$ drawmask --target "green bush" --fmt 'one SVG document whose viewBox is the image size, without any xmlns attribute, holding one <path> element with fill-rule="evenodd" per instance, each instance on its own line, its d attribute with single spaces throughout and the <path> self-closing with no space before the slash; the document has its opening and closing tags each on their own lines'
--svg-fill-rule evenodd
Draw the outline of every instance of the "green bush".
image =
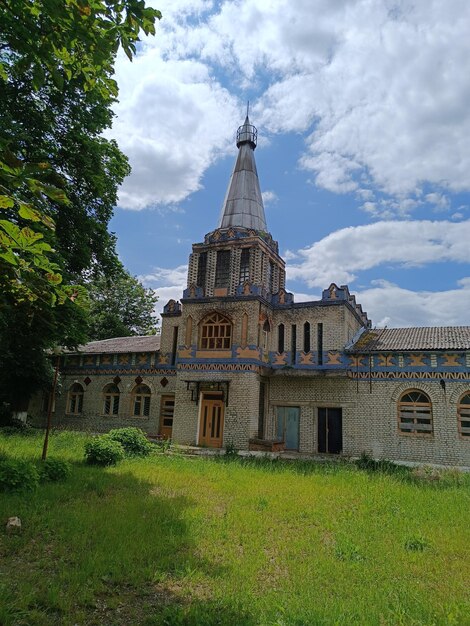
<svg viewBox="0 0 470 626">
<path fill-rule="evenodd" d="M 35 465 L 29 461 L 18 459 L 4 459 L 0 461 L 0 491 L 32 491 L 36 489 L 39 481 L 39 473 Z"/>
<path fill-rule="evenodd" d="M 117 441 L 113 439 L 108 435 L 103 435 L 95 438 L 91 441 L 85 444 L 85 453 L 86 463 L 91 464 L 105 466 L 115 465 L 116 463 L 124 458 L 125 454 L 123 446 Z"/>
<path fill-rule="evenodd" d="M 49 481 L 53 482 L 65 480 L 70 476 L 71 472 L 70 464 L 60 459 L 49 458 L 42 462 L 40 468 L 40 479 L 43 481 Z"/>
<path fill-rule="evenodd" d="M 127 455 L 136 456 L 146 456 L 152 451 L 152 444 L 147 439 L 146 435 L 141 429 L 133 427 L 126 427 L 128 428 L 123 428 L 111 430 L 108 434 L 111 439 L 120 443 L 124 449 Z"/>
</svg>

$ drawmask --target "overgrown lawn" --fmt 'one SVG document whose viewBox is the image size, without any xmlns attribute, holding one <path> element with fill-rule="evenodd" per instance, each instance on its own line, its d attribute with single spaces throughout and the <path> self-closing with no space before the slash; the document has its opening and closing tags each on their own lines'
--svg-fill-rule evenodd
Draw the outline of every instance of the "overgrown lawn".
<svg viewBox="0 0 470 626">
<path fill-rule="evenodd" d="M 51 436 L 49 455 L 73 462 L 72 476 L 64 483 L 42 484 L 33 494 L 0 494 L 0 522 L 17 514 L 23 522 L 23 532 L 16 537 L 0 532 L 0 625 L 156 625 L 160 624 L 293 625 L 393 625 L 470 624 L 470 477 L 450 473 L 444 480 L 413 479 L 407 469 L 390 474 L 363 471 L 350 464 L 289 463 L 231 458 L 211 459 L 159 454 L 143 459 L 127 460 L 108 470 L 84 465 L 82 458 L 87 435 L 62 432 Z M 0 454 L 14 458 L 39 459 L 42 445 L 41 434 L 0 436 Z"/>
</svg>

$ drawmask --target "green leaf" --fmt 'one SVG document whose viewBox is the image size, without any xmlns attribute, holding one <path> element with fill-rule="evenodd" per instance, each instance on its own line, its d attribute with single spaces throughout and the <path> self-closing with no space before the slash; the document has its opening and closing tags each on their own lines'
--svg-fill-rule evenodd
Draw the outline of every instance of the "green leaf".
<svg viewBox="0 0 470 626">
<path fill-rule="evenodd" d="M 11 197 L 2 195 L 0 195 L 0 209 L 5 208 L 10 208 L 14 206 L 14 201 Z"/>
<path fill-rule="evenodd" d="M 13 265 L 17 266 L 18 264 L 17 258 L 14 253 L 10 250 L 6 250 L 5 252 L 0 252 L 0 258 L 2 258 L 10 264 Z"/>
</svg>

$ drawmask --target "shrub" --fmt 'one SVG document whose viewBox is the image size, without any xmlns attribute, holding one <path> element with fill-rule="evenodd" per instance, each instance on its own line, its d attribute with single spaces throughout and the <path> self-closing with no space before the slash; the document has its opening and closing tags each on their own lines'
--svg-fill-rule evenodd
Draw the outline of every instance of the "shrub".
<svg viewBox="0 0 470 626">
<path fill-rule="evenodd" d="M 28 435 L 33 431 L 32 427 L 26 422 L 17 419 L 11 418 L 4 425 L 0 425 L 0 429 L 1 434 L 9 436 L 10 435 L 14 435 L 23 434 Z"/>
<path fill-rule="evenodd" d="M 4 459 L 0 461 L 0 491 L 32 491 L 36 489 L 39 481 L 39 473 L 35 465 L 29 461 L 18 459 Z"/>
<path fill-rule="evenodd" d="M 225 448 L 225 456 L 232 457 L 237 457 L 238 455 L 238 451 L 233 442 L 228 442 Z"/>
<path fill-rule="evenodd" d="M 403 471 L 403 468 L 392 462 L 385 459 L 377 460 L 373 459 L 370 455 L 365 452 L 363 452 L 360 457 L 360 458 L 355 461 L 355 465 L 360 469 L 370 472 L 379 472 L 387 474 L 391 474 L 399 471 Z"/>
<path fill-rule="evenodd" d="M 138 456 L 146 456 L 151 452 L 152 447 L 145 434 L 141 429 L 133 427 L 126 428 L 123 428 L 111 430 L 108 435 L 111 439 L 120 443 L 124 449 L 124 450 L 127 455 Z"/>
<path fill-rule="evenodd" d="M 103 435 L 95 438 L 91 441 L 85 444 L 85 453 L 86 463 L 91 464 L 105 466 L 115 465 L 116 463 L 124 458 L 125 454 L 123 446 L 117 441 L 113 439 L 108 435 Z"/>
<path fill-rule="evenodd" d="M 60 459 L 49 458 L 42 462 L 40 468 L 40 479 L 44 481 L 49 481 L 54 482 L 64 480 L 70 476 L 71 470 L 70 464 Z"/>
</svg>

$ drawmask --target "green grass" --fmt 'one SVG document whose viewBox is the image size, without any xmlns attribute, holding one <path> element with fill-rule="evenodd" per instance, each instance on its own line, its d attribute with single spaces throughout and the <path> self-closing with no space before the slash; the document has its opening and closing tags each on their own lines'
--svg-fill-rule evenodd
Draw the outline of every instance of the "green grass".
<svg viewBox="0 0 470 626">
<path fill-rule="evenodd" d="M 23 533 L 12 537 L 0 530 L 0 625 L 157 625 L 161 624 L 292 625 L 470 625 L 470 476 L 449 475 L 442 481 L 413 480 L 408 469 L 389 474 L 363 471 L 350 464 L 289 463 L 233 459 L 195 459 L 157 454 L 148 458 L 124 461 L 114 468 L 102 469 L 83 465 L 83 446 L 90 436 L 62 432 L 51 436 L 49 455 L 73 462 L 72 476 L 64 483 L 42 484 L 34 494 L 0 494 L 0 521 L 17 514 L 23 521 Z M 0 436 L 0 455 L 39 459 L 42 442 L 41 435 Z"/>
</svg>

